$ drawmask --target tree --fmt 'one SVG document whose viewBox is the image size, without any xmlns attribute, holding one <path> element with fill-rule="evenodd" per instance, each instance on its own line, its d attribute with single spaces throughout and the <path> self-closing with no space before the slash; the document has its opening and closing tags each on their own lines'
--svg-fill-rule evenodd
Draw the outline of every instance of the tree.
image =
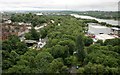
<svg viewBox="0 0 120 75">
<path fill-rule="evenodd" d="M 16 45 L 19 41 L 20 43 L 20 40 L 18 36 L 14 35 L 10 35 L 8 39 L 8 40 L 3 41 L 2 46 L 3 44 L 2 49 L 2 50 L 6 50 L 10 52 L 12 51 L 10 50 L 14 50 L 17 49 L 17 45 Z"/>
<path fill-rule="evenodd" d="M 33 28 L 35 27 L 32 27 L 32 28 L 29 33 L 30 34 L 27 34 L 29 38 L 30 35 L 30 40 L 39 40 L 39 36 L 40 37 L 38 32 Z"/>
<path fill-rule="evenodd" d="M 47 52 L 45 52 L 35 53 L 38 51 L 31 51 L 31 50 L 25 53 L 25 54 L 21 56 L 20 60 L 17 62 L 17 64 L 12 67 L 8 69 L 8 73 L 46 73 L 50 72 L 50 64 L 53 60 L 53 58 L 51 54 Z"/>
<path fill-rule="evenodd" d="M 65 64 L 69 66 L 73 66 L 77 64 L 77 58 L 75 56 L 72 56 L 65 58 Z"/>
<path fill-rule="evenodd" d="M 79 34 L 81 35 L 78 35 L 76 40 L 77 52 L 78 59 L 82 61 L 82 63 L 86 55 L 86 52 L 84 50 L 84 41 L 83 43 L 84 39 L 83 41 L 83 35 Z"/>
<path fill-rule="evenodd" d="M 37 26 L 39 24 L 38 17 L 34 16 L 32 20 L 32 22 L 31 22 L 33 27 Z"/>
<path fill-rule="evenodd" d="M 28 49 L 27 45 L 23 42 L 19 42 L 15 45 L 17 45 L 17 49 L 15 50 L 18 54 L 23 55 Z"/>
<path fill-rule="evenodd" d="M 120 55 L 120 46 L 114 46 L 113 49 L 113 51 L 119 53 Z"/>
<path fill-rule="evenodd" d="M 80 67 L 77 71 L 77 73 L 84 74 L 85 70 L 82 66 L 81 69 Z"/>
<path fill-rule="evenodd" d="M 6 59 L 2 60 L 2 69 L 4 73 L 4 69 L 5 70 L 9 68 L 13 65 L 11 61 L 7 59 L 5 60 Z"/>
<path fill-rule="evenodd" d="M 51 63 L 53 59 L 52 55 L 50 53 L 46 52 L 41 52 L 38 54 L 37 55 L 35 58 L 35 62 L 36 66 L 35 68 L 38 68 L 35 70 L 39 73 L 48 73 L 50 69 L 49 70 L 50 66 L 49 68 L 50 64 L 48 63 Z"/>
<path fill-rule="evenodd" d="M 104 66 L 100 64 L 92 64 L 90 61 L 84 68 L 86 74 L 91 73 L 99 74 L 103 74 L 104 72 Z"/>
<path fill-rule="evenodd" d="M 47 31 L 44 27 L 44 29 L 40 29 L 40 36 L 41 38 L 45 38 L 47 35 Z"/>
<path fill-rule="evenodd" d="M 101 50 L 100 49 L 101 46 L 98 44 L 92 44 L 94 45 L 90 45 L 87 49 L 88 49 L 87 52 L 90 53 L 97 50 Z"/>
<path fill-rule="evenodd" d="M 104 45 L 103 42 L 103 40 L 99 40 L 95 43 L 98 44 L 102 45 L 100 46 Z"/>
<path fill-rule="evenodd" d="M 39 23 L 42 24 L 47 22 L 47 20 L 45 19 L 48 19 L 43 16 L 40 16 L 42 17 L 38 19 Z"/>
<path fill-rule="evenodd" d="M 16 64 L 16 63 L 19 59 L 19 54 L 17 54 L 13 49 L 10 53 L 8 52 L 3 50 L 2 55 L 3 55 L 2 58 L 3 62 L 2 60 L 2 69 L 5 70 L 11 67 Z"/>
<path fill-rule="evenodd" d="M 10 52 L 12 51 L 10 50 L 14 50 L 17 49 L 17 45 L 16 45 L 19 41 L 20 43 L 20 40 L 18 36 L 14 35 L 10 35 L 8 39 L 8 40 L 3 41 L 2 46 L 2 50 L 6 50 Z"/>
<path fill-rule="evenodd" d="M 88 64 L 87 63 L 89 62 L 99 64 L 101 64 L 105 66 L 113 67 L 117 67 L 119 65 L 118 61 L 119 63 L 119 58 L 118 54 L 112 52 L 108 50 L 108 51 L 103 50 L 105 49 L 100 50 L 100 48 L 98 49 L 92 51 L 94 52 L 89 53 L 84 60 L 84 63 Z M 111 53 L 108 53 L 109 52 Z M 114 54 L 114 55 L 113 56 L 113 54 Z M 117 57 L 118 57 L 118 58 L 117 59 Z"/>
<path fill-rule="evenodd" d="M 104 44 L 105 46 L 108 45 L 117 46 L 115 45 L 120 45 L 120 39 L 118 38 L 114 38 L 116 39 L 109 39 L 105 40 Z"/>
<path fill-rule="evenodd" d="M 50 67 L 51 73 L 60 73 L 61 70 L 64 65 L 62 59 L 60 58 L 56 58 L 58 59 L 54 59 L 50 64 Z"/>
<path fill-rule="evenodd" d="M 60 57 L 64 58 L 68 56 L 69 54 L 68 47 L 66 45 L 65 47 L 60 45 L 57 45 L 53 46 L 49 52 L 51 53 L 54 58 L 59 58 Z"/>
<path fill-rule="evenodd" d="M 24 42 L 20 42 L 20 40 L 17 36 L 13 35 L 11 35 L 8 39 L 8 40 L 3 41 L 3 45 L 2 49 L 7 51 L 10 52 L 13 50 L 17 52 L 17 53 L 21 55 L 25 53 L 27 50 L 27 46 Z"/>
<path fill-rule="evenodd" d="M 8 69 L 7 73 L 12 73 L 17 74 L 20 73 L 18 74 L 25 73 L 31 73 L 32 72 L 29 66 L 21 65 L 14 65 L 13 67 Z"/>
<path fill-rule="evenodd" d="M 46 46 L 49 47 L 51 47 L 57 45 L 59 41 L 59 39 L 48 39 Z"/>
<path fill-rule="evenodd" d="M 25 38 L 28 40 L 32 39 L 31 34 L 29 33 L 25 33 Z"/>
<path fill-rule="evenodd" d="M 89 45 L 93 44 L 93 40 L 92 39 L 88 37 L 84 37 L 83 40 L 84 38 L 84 42 L 85 46 L 91 46 Z"/>
<path fill-rule="evenodd" d="M 63 66 L 60 71 L 60 73 L 68 73 L 69 68 L 67 66 Z"/>
<path fill-rule="evenodd" d="M 70 56 L 71 55 L 73 55 L 73 53 L 75 50 L 75 42 L 71 40 L 63 40 L 65 41 L 61 41 L 57 43 L 63 46 L 67 46 L 69 49 Z"/>
<path fill-rule="evenodd" d="M 19 59 L 19 53 L 18 55 L 15 51 L 11 51 L 10 54 L 10 58 L 11 60 L 10 61 L 14 64 L 16 64 L 16 61 L 20 60 Z"/>
</svg>

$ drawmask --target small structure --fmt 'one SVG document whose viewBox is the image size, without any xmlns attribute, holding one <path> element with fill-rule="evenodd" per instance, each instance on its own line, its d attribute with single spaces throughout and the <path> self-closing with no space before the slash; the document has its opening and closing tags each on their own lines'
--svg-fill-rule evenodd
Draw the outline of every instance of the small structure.
<svg viewBox="0 0 120 75">
<path fill-rule="evenodd" d="M 25 39 L 25 37 L 21 36 L 23 37 L 19 37 L 21 42 L 23 42 Z"/>
<path fill-rule="evenodd" d="M 33 40 L 25 40 L 25 43 L 29 46 L 34 46 L 32 45 L 37 44 L 37 41 Z"/>
<path fill-rule="evenodd" d="M 60 23 L 58 23 L 58 26 L 60 26 Z"/>
<path fill-rule="evenodd" d="M 9 24 L 13 22 L 10 20 L 5 21 L 6 24 Z"/>
<path fill-rule="evenodd" d="M 38 26 L 40 27 L 37 26 L 36 25 L 35 30 L 39 30 L 40 29 L 45 27 L 43 26 Z"/>
<path fill-rule="evenodd" d="M 22 25 L 31 26 L 33 24 L 30 23 L 18 22 L 18 25 Z"/>
<path fill-rule="evenodd" d="M 88 29 L 88 33 L 91 34 L 97 35 L 102 34 L 110 34 L 111 33 L 111 29 L 107 27 L 103 26 L 99 25 L 101 24 L 93 23 L 88 23 L 88 27 L 89 25 Z"/>
<path fill-rule="evenodd" d="M 27 27 L 28 30 L 32 29 L 32 27 Z"/>
<path fill-rule="evenodd" d="M 39 16 L 43 15 L 43 13 L 34 13 Z"/>
<path fill-rule="evenodd" d="M 55 23 L 55 21 L 53 20 L 50 21 L 53 23 Z"/>
<path fill-rule="evenodd" d="M 38 48 L 43 48 L 46 44 L 46 40 L 44 39 L 39 39 L 39 41 L 37 47 Z"/>
<path fill-rule="evenodd" d="M 39 25 L 34 27 L 36 31 L 37 30 L 41 29 L 47 26 L 47 23 L 42 24 L 44 25 Z"/>
</svg>

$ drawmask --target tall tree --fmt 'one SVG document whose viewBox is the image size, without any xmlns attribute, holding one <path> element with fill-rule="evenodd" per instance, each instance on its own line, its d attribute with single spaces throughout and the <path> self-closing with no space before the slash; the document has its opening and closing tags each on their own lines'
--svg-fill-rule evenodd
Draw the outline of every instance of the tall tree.
<svg viewBox="0 0 120 75">
<path fill-rule="evenodd" d="M 83 35 L 81 34 L 80 33 L 77 37 L 76 41 L 77 51 L 77 55 L 79 60 L 83 62 L 84 58 L 85 58 L 86 54 L 84 50 L 84 41 L 83 43 L 84 39 L 83 41 Z"/>
<path fill-rule="evenodd" d="M 31 40 L 39 40 L 39 34 L 34 28 L 33 26 L 30 32 L 31 36 Z"/>
</svg>

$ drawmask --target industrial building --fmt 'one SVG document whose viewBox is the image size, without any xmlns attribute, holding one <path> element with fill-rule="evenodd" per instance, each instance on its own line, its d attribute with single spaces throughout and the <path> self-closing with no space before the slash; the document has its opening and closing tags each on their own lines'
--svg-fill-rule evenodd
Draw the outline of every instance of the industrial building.
<svg viewBox="0 0 120 75">
<path fill-rule="evenodd" d="M 111 30 L 112 30 L 112 34 L 116 35 L 120 37 L 120 28 L 112 27 Z"/>
<path fill-rule="evenodd" d="M 95 35 L 102 34 L 110 34 L 111 32 L 111 28 L 103 26 L 99 25 L 101 24 L 93 23 L 88 23 L 88 33 L 91 34 Z"/>
<path fill-rule="evenodd" d="M 104 34 L 98 34 L 100 35 L 96 35 L 95 38 L 97 40 L 103 40 L 103 42 L 108 39 L 112 39 L 116 38 L 110 35 Z"/>
<path fill-rule="evenodd" d="M 106 41 L 104 40 L 110 39 L 119 38 L 119 33 L 120 29 L 119 28 L 111 27 L 101 26 L 100 24 L 94 23 L 88 23 L 88 35 L 92 37 L 90 38 L 93 38 L 93 41 L 96 42 L 97 40 L 101 40 Z"/>
</svg>

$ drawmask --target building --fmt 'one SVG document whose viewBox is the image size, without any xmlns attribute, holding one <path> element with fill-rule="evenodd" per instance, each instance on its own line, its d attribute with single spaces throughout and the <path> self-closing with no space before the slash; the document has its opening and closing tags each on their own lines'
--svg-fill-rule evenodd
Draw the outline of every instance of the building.
<svg viewBox="0 0 120 75">
<path fill-rule="evenodd" d="M 29 46 L 32 46 L 38 43 L 37 42 L 36 40 L 25 40 L 24 42 Z"/>
<path fill-rule="evenodd" d="M 111 32 L 111 28 L 103 26 L 99 25 L 101 24 L 93 23 L 88 23 L 88 34 L 98 35 L 101 34 L 110 34 Z"/>
<path fill-rule="evenodd" d="M 120 37 L 120 28 L 112 27 L 111 30 L 112 30 L 112 34 L 116 35 Z"/>
<path fill-rule="evenodd" d="M 3 23 L 9 24 L 13 22 L 10 20 L 8 20 Z"/>
<path fill-rule="evenodd" d="M 95 36 L 94 41 L 101 40 L 103 40 L 103 42 L 108 39 L 112 39 L 116 38 L 111 35 L 105 34 L 99 34 Z"/>
<path fill-rule="evenodd" d="M 43 48 L 46 44 L 47 39 L 46 41 L 46 39 L 42 39 L 40 38 L 38 43 L 37 48 Z"/>
<path fill-rule="evenodd" d="M 9 36 L 12 35 L 20 36 L 24 34 L 22 33 L 24 33 L 28 30 L 26 25 L 20 25 L 12 24 L 8 24 L 2 23 L 1 29 L 2 29 L 1 33 L 2 31 L 2 40 L 4 40 L 8 39 Z"/>
<path fill-rule="evenodd" d="M 39 16 L 43 15 L 43 13 L 34 13 Z"/>
</svg>

